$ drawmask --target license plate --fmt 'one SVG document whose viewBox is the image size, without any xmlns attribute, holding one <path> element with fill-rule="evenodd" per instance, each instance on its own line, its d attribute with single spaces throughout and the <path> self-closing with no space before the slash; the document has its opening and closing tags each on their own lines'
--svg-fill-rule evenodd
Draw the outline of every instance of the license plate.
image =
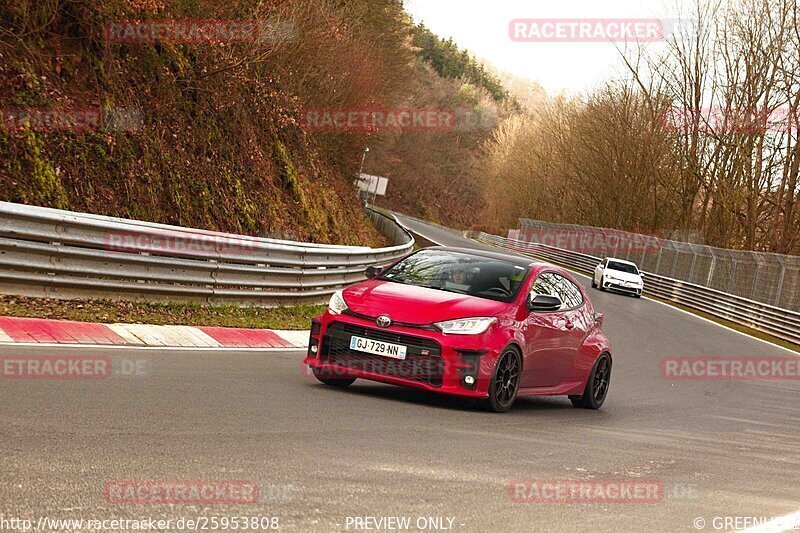
<svg viewBox="0 0 800 533">
<path fill-rule="evenodd" d="M 404 360 L 406 356 L 407 347 L 403 345 L 399 345 L 355 336 L 351 336 L 350 349 L 368 353 L 397 359 Z"/>
</svg>

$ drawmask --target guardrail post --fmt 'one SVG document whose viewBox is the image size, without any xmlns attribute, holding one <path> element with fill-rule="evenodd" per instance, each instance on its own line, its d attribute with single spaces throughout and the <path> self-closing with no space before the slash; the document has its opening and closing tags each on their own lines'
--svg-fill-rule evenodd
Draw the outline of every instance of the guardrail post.
<svg viewBox="0 0 800 533">
<path fill-rule="evenodd" d="M 677 263 L 679 255 L 679 253 L 676 249 L 674 254 L 673 261 L 669 277 L 674 278 L 675 276 L 675 272 L 677 267 Z"/>
<path fill-rule="evenodd" d="M 688 281 L 692 282 L 693 278 L 693 274 L 695 269 L 697 255 L 693 248 L 689 248 L 692 252 L 692 261 L 691 263 L 687 281 Z"/>
<path fill-rule="evenodd" d="M 707 277 L 705 285 L 708 287 L 711 287 L 712 277 L 713 279 L 713 274 L 715 270 L 716 262 L 716 255 L 715 255 L 712 250 L 712 258 L 711 263 Z"/>
<path fill-rule="evenodd" d="M 755 295 L 757 284 L 759 278 L 761 267 L 761 266 L 760 262 L 757 262 L 755 276 L 754 274 L 751 290 L 750 299 L 755 299 Z"/>
<path fill-rule="evenodd" d="M 781 272 L 780 270 L 779 280 L 777 284 L 776 296 L 773 304 L 779 307 L 780 303 L 785 276 L 786 266 L 782 259 L 781 262 Z"/>
</svg>

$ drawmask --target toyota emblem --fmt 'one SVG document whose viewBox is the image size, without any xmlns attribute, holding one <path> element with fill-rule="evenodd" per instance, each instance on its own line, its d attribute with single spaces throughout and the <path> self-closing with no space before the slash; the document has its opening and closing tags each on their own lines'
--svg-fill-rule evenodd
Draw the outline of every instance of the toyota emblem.
<svg viewBox="0 0 800 533">
<path fill-rule="evenodd" d="M 379 327 L 385 328 L 389 327 L 392 323 L 392 322 L 391 318 L 387 315 L 382 315 L 378 317 L 377 316 L 376 323 Z"/>
</svg>

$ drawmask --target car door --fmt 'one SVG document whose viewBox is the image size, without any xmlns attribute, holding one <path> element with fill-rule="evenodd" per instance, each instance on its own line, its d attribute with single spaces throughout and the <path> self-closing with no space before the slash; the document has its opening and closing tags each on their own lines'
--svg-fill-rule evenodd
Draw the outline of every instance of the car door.
<svg viewBox="0 0 800 533">
<path fill-rule="evenodd" d="M 522 327 L 525 340 L 525 358 L 521 383 L 521 387 L 542 387 L 553 386 L 560 383 L 569 363 L 568 359 L 574 359 L 572 343 L 567 337 L 570 311 L 565 308 L 563 310 L 548 312 L 529 312 Z M 565 296 L 560 274 L 550 271 L 544 271 L 538 275 L 531 287 L 531 294 L 543 294 L 559 297 L 563 302 Z"/>
<path fill-rule="evenodd" d="M 577 284 L 566 276 L 557 273 L 564 297 L 565 307 L 564 316 L 565 320 L 563 334 L 563 356 L 557 363 L 557 367 L 554 371 L 559 384 L 569 379 L 575 374 L 575 367 L 580 350 L 588 335 L 594 321 L 593 313 L 587 312 L 587 306 L 582 292 Z"/>
</svg>

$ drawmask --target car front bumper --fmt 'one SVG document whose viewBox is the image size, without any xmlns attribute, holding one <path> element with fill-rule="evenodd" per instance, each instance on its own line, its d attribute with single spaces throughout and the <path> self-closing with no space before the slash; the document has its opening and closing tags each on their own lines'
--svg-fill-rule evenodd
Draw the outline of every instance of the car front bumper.
<svg viewBox="0 0 800 533">
<path fill-rule="evenodd" d="M 379 328 L 373 321 L 363 317 L 344 314 L 332 315 L 327 311 L 313 322 L 309 350 L 304 363 L 329 378 L 359 378 L 464 397 L 477 398 L 488 397 L 489 384 L 500 349 L 491 349 L 491 332 L 480 335 L 448 335 L 432 328 L 393 325 L 388 328 Z M 407 346 L 407 353 L 403 360 L 352 350 L 348 347 L 352 335 Z"/>
<path fill-rule="evenodd" d="M 643 286 L 635 286 L 627 285 L 623 282 L 614 280 L 614 281 L 609 280 L 605 280 L 603 284 L 603 288 L 610 290 L 628 293 L 628 294 L 632 294 L 641 295 L 643 290 Z"/>
</svg>

